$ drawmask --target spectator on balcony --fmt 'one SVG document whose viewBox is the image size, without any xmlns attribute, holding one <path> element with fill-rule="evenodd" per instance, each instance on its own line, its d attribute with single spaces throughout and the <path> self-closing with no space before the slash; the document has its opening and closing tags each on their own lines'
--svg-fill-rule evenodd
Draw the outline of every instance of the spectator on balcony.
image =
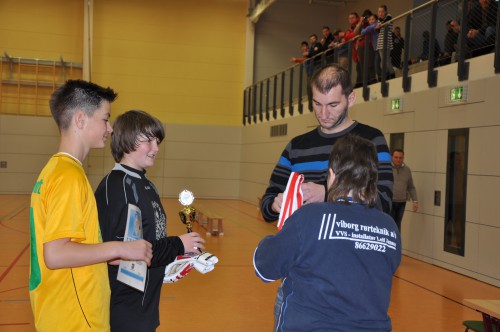
<svg viewBox="0 0 500 332">
<path fill-rule="evenodd" d="M 351 42 L 352 52 L 352 59 L 356 66 L 356 75 L 355 88 L 361 86 L 362 82 L 362 70 L 360 62 L 360 58 L 357 52 L 360 43 L 364 44 L 364 38 L 362 41 L 359 39 L 353 40 L 360 32 L 359 28 L 364 21 L 358 16 L 360 15 L 356 12 L 351 12 L 348 19 L 349 21 L 349 29 L 344 33 L 342 37 L 347 41 L 354 40 Z"/>
<path fill-rule="evenodd" d="M 386 5 L 380 5 L 378 9 L 378 15 L 379 23 L 376 28 L 379 30 L 379 34 L 377 42 L 377 54 L 380 60 L 380 67 L 383 68 L 382 62 L 384 59 L 384 55 L 387 51 L 386 64 L 386 73 L 382 73 L 382 68 L 380 72 L 384 75 L 389 78 L 395 78 L 395 73 L 392 64 L 390 53 L 393 48 L 392 29 L 393 28 L 392 17 L 389 13 Z M 384 34 L 386 29 L 388 29 L 387 40 L 387 45 L 384 45 Z"/>
<path fill-rule="evenodd" d="M 312 34 L 309 38 L 310 45 L 306 58 L 310 59 L 312 60 L 308 61 L 307 72 L 309 76 L 313 74 L 316 69 L 320 67 L 320 61 L 319 57 L 314 58 L 316 57 L 315 56 L 322 52 L 322 46 L 320 42 L 318 42 L 318 38 L 316 34 Z"/>
<path fill-rule="evenodd" d="M 321 53 L 322 49 L 322 46 L 320 42 L 318 42 L 318 38 L 316 34 L 312 34 L 311 36 L 310 34 L 309 40 L 310 44 L 307 56 L 305 57 L 310 58 L 311 58 L 315 56 L 320 53 Z"/>
<path fill-rule="evenodd" d="M 422 35 L 423 39 L 422 48 L 422 53 L 420 58 L 424 61 L 429 60 L 430 52 L 430 35 L 429 31 L 424 31 Z M 434 55 L 436 62 L 441 58 L 442 54 L 440 46 L 436 38 L 434 41 Z"/>
<path fill-rule="evenodd" d="M 474 50 L 473 55 L 479 55 L 488 53 L 492 51 L 494 47 L 496 32 L 495 33 L 498 4 L 491 0 L 479 0 L 479 5 L 472 8 L 468 16 L 469 18 L 467 35 L 469 47 Z"/>
<path fill-rule="evenodd" d="M 374 49 L 372 45 L 372 40 L 364 36 L 359 38 L 359 42 L 357 52 L 360 62 L 361 75 L 363 75 L 365 71 L 365 64 L 367 68 L 367 79 L 369 83 L 376 80 L 375 71 L 374 65 L 375 53 Z M 365 9 L 362 14 L 361 21 L 356 27 L 355 32 L 358 35 L 362 35 L 361 31 L 369 25 L 368 18 L 373 14 L 370 9 Z M 365 46 L 369 49 L 366 51 L 367 55 L 365 61 Z"/>
<path fill-rule="evenodd" d="M 368 24 L 365 28 L 361 30 L 361 35 L 368 35 L 368 39 L 370 42 L 370 51 L 373 55 L 371 59 L 372 64 L 371 66 L 376 73 L 376 74 L 380 76 L 380 73 L 375 70 L 380 67 L 379 58 L 375 56 L 376 48 L 379 32 L 376 28 L 378 25 L 378 18 L 376 14 L 371 14 L 368 18 Z M 369 78 L 375 80 L 375 74 Z"/>
<path fill-rule="evenodd" d="M 378 30 L 375 30 L 378 25 L 378 18 L 376 14 L 372 14 L 368 17 L 367 22 L 368 20 L 368 25 L 360 31 L 362 35 L 367 35 L 371 34 L 371 36 L 370 41 L 371 39 L 372 50 L 376 51 L 376 46 L 378 38 L 379 32 Z"/>
<path fill-rule="evenodd" d="M 455 61 L 458 61 L 459 57 L 459 47 L 458 43 L 459 43 L 458 37 L 460 33 L 461 29 L 461 25 L 459 20 L 452 20 L 450 23 L 450 25 L 453 30 L 457 35 L 457 41 L 454 46 L 455 48 Z M 467 57 L 469 56 L 467 48 L 466 51 Z"/>
<path fill-rule="evenodd" d="M 308 59 L 307 58 L 309 47 L 309 45 L 307 41 L 302 41 L 300 47 L 302 57 L 297 58 L 295 57 L 290 58 L 290 61 L 294 63 L 299 63 L 303 62 Z"/>
<path fill-rule="evenodd" d="M 345 38 L 342 38 L 343 33 L 341 29 L 338 29 L 334 31 L 333 35 L 334 39 L 332 43 L 330 45 L 334 48 L 338 58 L 338 64 L 343 68 L 347 70 L 348 68 L 349 63 L 348 54 L 348 45 L 345 40 Z"/>
<path fill-rule="evenodd" d="M 332 47 L 328 46 L 333 42 L 334 38 L 328 26 L 324 26 L 322 29 L 322 37 L 323 35 L 322 41 L 323 51 L 327 50 L 328 49 Z"/>
<path fill-rule="evenodd" d="M 326 59 L 327 63 L 332 63 L 333 61 L 333 52 L 332 47 L 329 46 L 333 43 L 334 38 L 328 26 L 324 26 L 322 29 L 322 40 L 321 38 L 322 50 L 324 52 L 326 52 Z"/>
<path fill-rule="evenodd" d="M 398 26 L 396 27 L 395 27 L 392 35 L 393 39 L 393 49 L 391 52 L 391 58 L 393 67 L 395 67 L 401 69 L 402 67 L 402 53 L 405 47 L 405 41 L 401 34 L 400 27 Z"/>
<path fill-rule="evenodd" d="M 446 22 L 446 26 L 447 32 L 445 36 L 444 43 L 444 50 L 443 59 L 442 63 L 445 64 L 452 63 L 450 62 L 454 61 L 453 56 L 457 49 L 458 38 L 458 34 L 454 29 L 452 25 L 452 20 L 450 20 Z"/>
</svg>

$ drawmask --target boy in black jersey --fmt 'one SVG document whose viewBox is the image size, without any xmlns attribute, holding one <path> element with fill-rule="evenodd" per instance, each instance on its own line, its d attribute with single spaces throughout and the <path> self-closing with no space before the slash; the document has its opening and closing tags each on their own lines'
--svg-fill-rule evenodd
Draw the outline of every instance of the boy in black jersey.
<svg viewBox="0 0 500 332">
<path fill-rule="evenodd" d="M 148 272 L 144 293 L 117 281 L 118 266 L 108 266 L 108 272 L 111 289 L 110 318 L 111 330 L 120 332 L 135 331 L 139 332 L 155 331 L 159 324 L 159 309 L 160 294 L 166 265 L 172 262 L 179 255 L 190 252 L 198 252 L 198 248 L 203 249 L 204 239 L 194 232 L 176 236 L 166 236 L 166 215 L 154 184 L 145 177 L 146 168 L 153 166 L 160 145 L 165 135 L 162 123 L 154 117 L 142 111 L 133 110 L 120 115 L 114 123 L 111 144 L 112 155 L 117 163 L 113 169 L 101 182 L 95 193 L 103 241 L 123 240 L 127 222 L 128 204 L 133 204 L 141 209 L 143 238 L 153 244 L 153 256 Z"/>
</svg>

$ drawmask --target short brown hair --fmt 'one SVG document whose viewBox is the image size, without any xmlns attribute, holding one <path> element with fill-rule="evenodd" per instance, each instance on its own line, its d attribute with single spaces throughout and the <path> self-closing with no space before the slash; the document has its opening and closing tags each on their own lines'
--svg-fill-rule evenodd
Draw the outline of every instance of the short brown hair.
<svg viewBox="0 0 500 332">
<path fill-rule="evenodd" d="M 326 94 L 333 88 L 340 85 L 342 90 L 342 94 L 348 97 L 353 90 L 353 88 L 349 72 L 338 64 L 333 63 L 323 67 L 319 71 L 315 72 L 311 78 L 311 86 L 317 89 L 321 94 Z"/>
<path fill-rule="evenodd" d="M 165 136 L 163 124 L 156 118 L 146 112 L 139 110 L 131 110 L 118 116 L 113 125 L 113 131 L 111 135 L 111 150 L 113 157 L 116 162 L 120 162 L 125 154 L 135 151 L 138 145 L 138 139 L 139 135 L 143 135 L 150 139 L 156 138 L 160 144 Z"/>
<path fill-rule="evenodd" d="M 328 189 L 328 201 L 335 201 L 340 199 L 349 204 L 348 199 L 349 192 L 352 191 L 352 201 L 366 203 L 371 207 L 375 206 L 377 198 L 378 160 L 376 148 L 372 142 L 359 136 L 351 135 L 347 135 L 337 140 L 330 155 L 329 162 L 329 166 L 335 174 L 335 179 L 332 186 Z"/>
<path fill-rule="evenodd" d="M 398 148 L 394 149 L 391 151 L 391 156 L 393 156 L 395 152 L 398 152 L 403 154 L 404 156 L 404 150 L 400 149 L 396 149 Z"/>
<path fill-rule="evenodd" d="M 95 112 L 101 105 L 104 100 L 111 103 L 117 98 L 117 93 L 110 88 L 104 88 L 94 83 L 81 80 L 68 80 L 65 84 L 55 90 L 51 96 L 49 103 L 51 113 L 60 130 L 65 130 L 69 128 L 72 119 L 76 111 L 83 110 L 87 116 L 92 117 Z"/>
</svg>

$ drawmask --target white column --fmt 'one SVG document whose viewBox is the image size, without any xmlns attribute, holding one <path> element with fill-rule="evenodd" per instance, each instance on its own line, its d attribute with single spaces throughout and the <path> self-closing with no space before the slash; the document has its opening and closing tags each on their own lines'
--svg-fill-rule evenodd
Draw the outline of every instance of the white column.
<svg viewBox="0 0 500 332">
<path fill-rule="evenodd" d="M 245 75 L 244 86 L 245 88 L 253 84 L 254 68 L 254 63 L 255 41 L 255 28 L 254 24 L 251 20 L 247 18 L 246 23 L 246 34 L 245 57 Z"/>
</svg>

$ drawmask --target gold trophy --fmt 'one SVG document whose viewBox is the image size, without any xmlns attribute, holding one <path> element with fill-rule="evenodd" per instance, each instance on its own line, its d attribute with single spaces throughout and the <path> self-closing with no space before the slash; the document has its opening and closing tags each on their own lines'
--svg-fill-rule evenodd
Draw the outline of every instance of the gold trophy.
<svg viewBox="0 0 500 332">
<path fill-rule="evenodd" d="M 183 190 L 179 195 L 179 199 L 180 203 L 184 206 L 182 210 L 178 213 L 183 224 L 186 224 L 187 232 L 190 233 L 192 232 L 192 223 L 196 217 L 196 209 L 190 205 L 194 202 L 194 196 L 192 192 L 188 190 Z"/>
</svg>

